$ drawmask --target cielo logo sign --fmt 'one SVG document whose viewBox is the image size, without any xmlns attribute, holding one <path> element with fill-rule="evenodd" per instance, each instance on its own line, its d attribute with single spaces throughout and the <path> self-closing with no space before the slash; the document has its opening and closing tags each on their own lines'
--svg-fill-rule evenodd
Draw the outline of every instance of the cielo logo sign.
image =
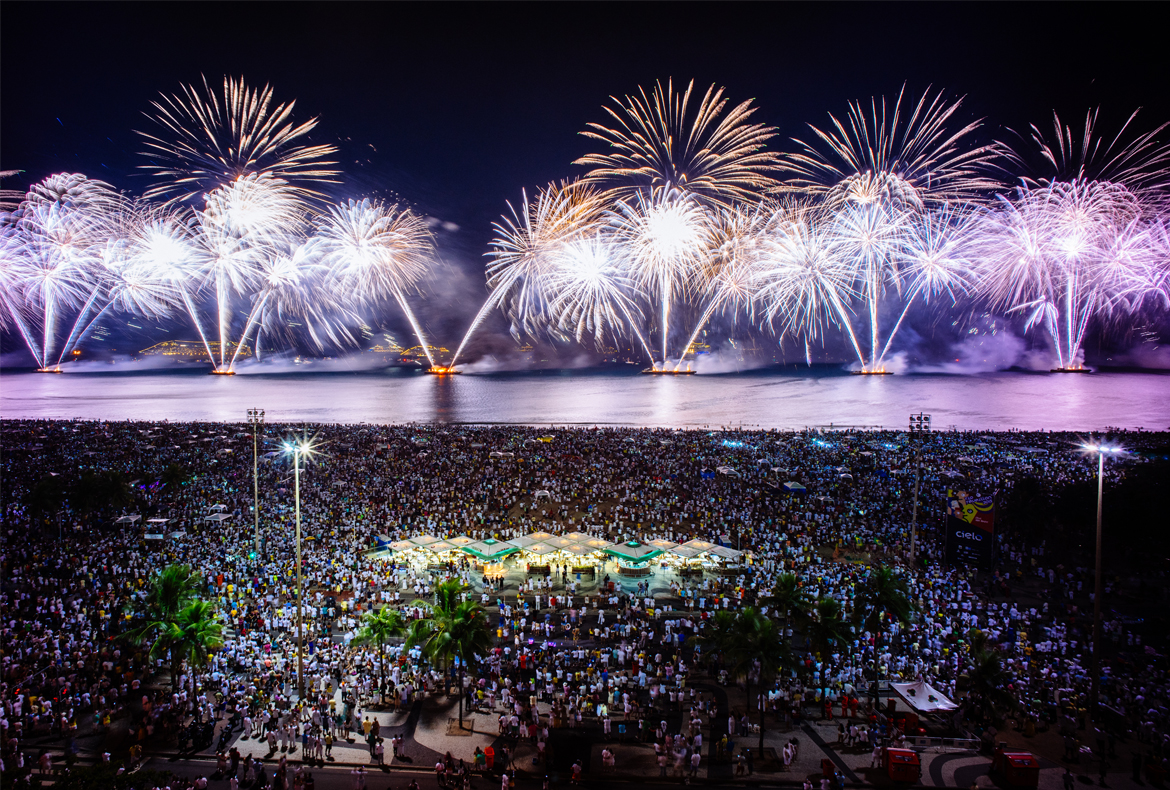
<svg viewBox="0 0 1170 790">
<path fill-rule="evenodd" d="M 964 531 L 960 531 L 956 533 L 956 537 L 976 541 L 983 541 L 983 536 L 977 533 L 970 532 Z"/>
</svg>

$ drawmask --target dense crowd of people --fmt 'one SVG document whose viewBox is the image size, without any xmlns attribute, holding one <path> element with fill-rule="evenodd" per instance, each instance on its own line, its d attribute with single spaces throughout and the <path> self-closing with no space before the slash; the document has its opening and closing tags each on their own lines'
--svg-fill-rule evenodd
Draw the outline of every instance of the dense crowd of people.
<svg viewBox="0 0 1170 790">
<path fill-rule="evenodd" d="M 137 748 L 163 739 L 207 742 L 217 721 L 228 719 L 249 735 L 324 757 L 336 739 L 358 733 L 378 761 L 385 746 L 363 710 L 379 695 L 381 651 L 355 642 L 363 614 L 386 605 L 417 619 L 440 580 L 457 577 L 492 616 L 494 647 L 471 672 L 465 703 L 498 713 L 501 734 L 529 740 L 543 759 L 552 728 L 599 727 L 608 738 L 653 740 L 661 773 L 693 774 L 702 762 L 705 736 L 716 759 L 748 761 L 760 709 L 787 723 L 809 715 L 854 717 L 841 736 L 852 741 L 897 737 L 894 726 L 866 705 L 872 677 L 923 681 L 961 701 L 976 629 L 1003 660 L 1002 682 L 1026 727 L 1055 727 L 1065 734 L 1070 759 L 1111 747 L 1111 738 L 1133 732 L 1155 767 L 1170 756 L 1170 682 L 1161 644 L 1109 607 L 1103 629 L 1109 649 L 1100 693 L 1110 715 L 1087 731 L 1093 575 L 1088 558 L 1072 564 L 1063 548 L 1004 529 L 996 536 L 996 564 L 987 574 L 945 563 L 942 524 L 949 488 L 1005 497 L 1023 480 L 1040 481 L 1045 497 L 1097 475 L 1096 460 L 1078 451 L 1071 434 L 937 432 L 920 437 L 889 431 L 694 431 L 418 425 L 261 426 L 257 448 L 258 532 L 253 507 L 253 432 L 246 424 L 5 420 L 3 442 L 2 733 L 6 769 L 44 768 L 45 743 L 57 742 L 71 758 L 79 733 L 116 732 Z M 776 577 L 794 573 L 811 600 L 834 598 L 850 621 L 867 578 L 882 565 L 895 568 L 915 611 L 905 625 L 891 618 L 873 633 L 858 623 L 850 638 L 819 652 L 801 630 L 791 631 L 797 663 L 729 708 L 694 683 L 700 672 L 726 685 L 737 680 L 702 644 L 715 612 L 766 606 Z M 521 566 L 490 580 L 471 558 L 424 565 L 372 547 L 378 535 L 395 541 L 419 535 L 511 538 L 537 531 L 586 533 L 609 540 L 703 540 L 748 552 L 739 566 L 683 575 L 654 561 L 652 577 L 624 578 L 613 561 L 596 558 L 597 578 L 583 581 L 566 566 L 528 577 Z M 123 639 L 156 570 L 173 562 L 189 565 L 224 626 L 225 644 L 208 662 L 166 682 L 139 646 Z M 388 652 L 386 704 L 407 707 L 452 681 L 416 650 Z M 299 476 L 303 564 L 304 697 L 298 693 L 294 475 L 287 443 L 309 437 L 315 448 Z M 1166 443 L 1165 435 L 1127 435 L 1132 453 L 1106 465 L 1107 487 L 1144 460 L 1140 450 Z M 265 769 L 235 755 L 222 774 L 246 785 Z M 908 563 L 917 453 L 921 454 L 915 564 Z M 306 776 L 282 763 L 264 785 L 305 787 Z M 949 726 L 982 732 L 989 723 L 965 706 Z M 464 776 L 449 760 L 440 773 Z M 790 762 L 799 744 L 788 744 L 782 760 Z M 603 769 L 613 769 L 614 753 L 607 748 Z"/>
</svg>

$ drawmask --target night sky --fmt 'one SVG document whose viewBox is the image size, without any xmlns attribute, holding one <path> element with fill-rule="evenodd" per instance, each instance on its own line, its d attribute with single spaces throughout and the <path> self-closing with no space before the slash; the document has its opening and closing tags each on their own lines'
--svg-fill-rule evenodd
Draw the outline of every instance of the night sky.
<svg viewBox="0 0 1170 790">
<path fill-rule="evenodd" d="M 821 123 L 851 100 L 896 94 L 904 82 L 915 96 L 931 85 L 966 97 L 965 118 L 986 117 L 989 135 L 1036 124 L 1048 131 L 1053 109 L 1078 126 L 1087 108 L 1101 106 L 1105 125 L 1113 129 L 1137 106 L 1143 131 L 1170 118 L 1160 4 L 1070 3 L 1015 4 L 531 3 L 513 4 L 249 3 L 6 3 L 2 6 L 0 168 L 27 171 L 4 186 L 14 188 L 63 170 L 80 171 L 137 194 L 147 185 L 135 129 L 150 128 L 143 114 L 153 97 L 205 76 L 218 91 L 226 73 L 275 86 L 277 101 L 297 99 L 296 118 L 321 117 L 313 140 L 340 144 L 344 182 L 335 195 L 396 197 L 461 229 L 440 236 L 441 252 L 482 288 L 482 259 L 494 220 L 527 189 L 584 172 L 571 161 L 599 145 L 577 134 L 591 121 L 602 121 L 606 97 L 631 92 L 658 79 L 723 85 L 733 103 L 752 97 L 761 109 L 754 118 L 779 128 L 773 147 L 791 150 L 790 136 L 806 136 L 807 122 Z"/>
</svg>

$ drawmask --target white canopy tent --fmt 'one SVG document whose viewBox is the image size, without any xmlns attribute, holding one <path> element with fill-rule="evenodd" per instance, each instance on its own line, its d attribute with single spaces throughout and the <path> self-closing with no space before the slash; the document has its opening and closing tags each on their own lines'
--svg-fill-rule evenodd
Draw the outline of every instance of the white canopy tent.
<svg viewBox="0 0 1170 790">
<path fill-rule="evenodd" d="M 534 543 L 522 548 L 522 551 L 526 553 L 541 556 L 554 553 L 559 550 L 557 547 L 541 543 Z"/>
<path fill-rule="evenodd" d="M 930 713 L 956 710 L 959 706 L 940 692 L 922 680 L 909 683 L 891 683 L 892 688 L 913 709 L 921 713 Z"/>
</svg>

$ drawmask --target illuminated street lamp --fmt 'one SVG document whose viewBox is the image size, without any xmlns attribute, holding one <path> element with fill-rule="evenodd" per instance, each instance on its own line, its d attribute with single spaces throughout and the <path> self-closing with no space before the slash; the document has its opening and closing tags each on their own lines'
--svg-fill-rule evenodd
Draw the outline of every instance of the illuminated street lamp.
<svg viewBox="0 0 1170 790">
<path fill-rule="evenodd" d="M 287 441 L 283 443 L 283 451 L 287 454 L 292 454 L 294 461 L 294 479 L 296 560 L 297 598 L 297 666 L 299 699 L 304 700 L 305 696 L 303 665 L 303 642 L 302 583 L 302 547 L 299 482 L 301 462 L 302 458 L 311 458 L 318 449 L 313 438 L 304 437 L 300 439 Z"/>
<path fill-rule="evenodd" d="M 1102 585 L 1102 526 L 1104 461 L 1107 454 L 1120 454 L 1126 452 L 1123 448 L 1098 442 L 1087 442 L 1080 447 L 1086 453 L 1096 453 L 1098 457 L 1098 493 L 1096 523 L 1096 548 L 1094 602 L 1092 664 L 1090 699 L 1090 711 L 1092 722 L 1097 723 L 1097 712 L 1100 670 L 1100 636 Z"/>
<path fill-rule="evenodd" d="M 917 448 L 916 453 L 916 464 L 909 558 L 909 562 L 912 568 L 915 562 L 917 530 L 916 524 L 917 518 L 920 480 L 922 460 L 922 441 L 923 435 L 931 431 L 931 414 L 920 413 L 910 415 L 909 422 L 909 431 L 911 439 L 916 441 Z"/>
<path fill-rule="evenodd" d="M 247 409 L 248 422 L 252 427 L 254 446 L 254 551 L 259 557 L 260 549 L 259 516 L 258 481 L 258 429 L 263 425 L 265 412 L 263 409 Z"/>
</svg>

